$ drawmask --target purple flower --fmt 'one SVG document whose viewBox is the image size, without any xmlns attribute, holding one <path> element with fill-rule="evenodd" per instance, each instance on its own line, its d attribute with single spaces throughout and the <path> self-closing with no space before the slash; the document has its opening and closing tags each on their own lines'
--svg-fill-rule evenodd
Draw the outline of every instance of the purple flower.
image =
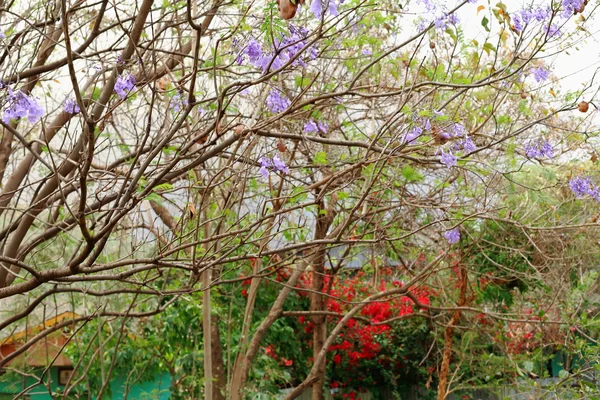
<svg viewBox="0 0 600 400">
<path fill-rule="evenodd" d="M 539 22 L 541 22 L 551 17 L 551 9 L 548 7 L 544 8 L 538 7 L 537 9 L 533 10 L 533 15 L 535 19 Z"/>
<path fill-rule="evenodd" d="M 448 20 L 447 18 L 448 23 L 455 25 L 459 24 L 460 20 L 458 16 L 455 13 L 451 13 L 453 14 L 448 15 Z"/>
<path fill-rule="evenodd" d="M 524 24 L 528 24 L 532 22 L 535 18 L 535 17 L 534 13 L 530 10 L 528 10 L 524 9 L 520 11 L 521 18 Z"/>
<path fill-rule="evenodd" d="M 293 59 L 292 65 L 306 66 L 306 61 L 315 59 L 318 55 L 318 49 L 313 46 L 304 50 L 303 54 L 298 55 L 304 48 L 307 45 L 306 38 L 309 32 L 304 28 L 291 25 L 289 27 L 290 35 L 285 37 L 281 40 L 276 40 L 274 44 L 276 52 L 272 54 L 259 52 L 256 46 L 252 49 L 248 56 L 253 65 L 261 69 L 266 73 L 269 69 L 278 69 L 288 62 Z"/>
<path fill-rule="evenodd" d="M 1 32 L 0 33 L 0 39 L 5 39 L 6 37 L 5 33 Z"/>
<path fill-rule="evenodd" d="M 316 18 L 320 19 L 321 18 L 322 10 L 322 1 L 320 0 L 313 0 L 310 7 L 310 10 Z"/>
<path fill-rule="evenodd" d="M 540 140 L 536 141 L 536 142 L 526 145 L 525 150 L 527 157 L 531 159 L 535 159 L 544 157 L 553 158 L 554 152 L 552 145 L 548 141 Z"/>
<path fill-rule="evenodd" d="M 448 168 L 452 167 L 457 165 L 457 157 L 452 154 L 452 152 L 448 151 L 447 153 L 442 150 L 442 154 L 440 158 L 441 163 L 445 164 Z"/>
<path fill-rule="evenodd" d="M 325 123 L 320 121 L 318 122 L 313 121 L 315 120 L 310 119 L 305 125 L 303 130 L 307 133 L 315 133 L 320 132 L 325 134 L 328 130 L 328 125 Z"/>
<path fill-rule="evenodd" d="M 409 131 L 405 136 L 404 139 L 404 143 L 413 144 L 414 144 L 416 139 L 422 134 L 423 130 L 423 129 L 419 127 L 415 127 Z"/>
<path fill-rule="evenodd" d="M 571 16 L 577 11 L 581 10 L 584 4 L 584 0 L 563 0 L 562 2 L 563 10 L 562 17 L 564 18 L 568 18 Z"/>
<path fill-rule="evenodd" d="M 561 36 L 562 34 L 557 24 L 552 24 L 547 28 L 548 32 L 548 36 L 551 38 L 553 38 L 557 36 Z"/>
<path fill-rule="evenodd" d="M 432 0 L 420 0 L 419 2 L 423 4 L 425 7 L 427 12 L 429 12 L 429 13 L 436 10 L 437 8 L 437 4 Z"/>
<path fill-rule="evenodd" d="M 307 133 L 315 133 L 318 131 L 318 127 L 314 120 L 310 119 L 304 126 L 304 131 Z"/>
<path fill-rule="evenodd" d="M 470 153 L 474 152 L 477 148 L 476 146 L 470 137 L 467 136 L 462 143 L 462 146 L 465 153 Z"/>
<path fill-rule="evenodd" d="M 371 56 L 372 54 L 372 50 L 369 48 L 363 48 L 361 52 L 363 56 L 364 55 L 367 56 Z"/>
<path fill-rule="evenodd" d="M 181 95 L 183 94 L 179 93 L 178 93 L 173 96 L 170 107 L 175 112 L 179 112 L 183 109 L 187 107 L 189 103 L 187 98 Z"/>
<path fill-rule="evenodd" d="M 64 111 L 70 114 L 75 114 L 80 112 L 80 108 L 76 101 L 72 99 L 67 99 L 64 104 Z"/>
<path fill-rule="evenodd" d="M 449 243 L 451 244 L 455 244 L 459 242 L 460 238 L 460 232 L 458 228 L 454 228 L 454 229 L 444 232 L 444 236 Z"/>
<path fill-rule="evenodd" d="M 262 56 L 263 55 L 262 51 L 261 46 L 257 41 L 251 38 L 246 46 L 241 53 L 236 59 L 236 62 L 241 65 L 246 55 L 251 64 L 256 65 Z"/>
<path fill-rule="evenodd" d="M 511 17 L 514 29 L 518 32 L 520 33 L 523 30 L 524 26 L 521 16 L 518 14 L 516 14 Z"/>
<path fill-rule="evenodd" d="M 269 173 L 269 169 L 272 165 L 271 160 L 267 158 L 263 157 L 262 157 L 260 158 L 259 159 L 259 164 L 261 165 L 260 172 L 263 178 L 267 180 Z"/>
<path fill-rule="evenodd" d="M 532 68 L 530 71 L 533 75 L 536 81 L 539 83 L 547 80 L 549 76 L 550 72 L 547 70 L 541 67 L 536 67 L 538 68 Z"/>
<path fill-rule="evenodd" d="M 136 83 L 136 79 L 134 75 L 130 74 L 126 76 L 120 75 L 117 79 L 115 84 L 114 89 L 121 99 L 125 99 L 130 91 L 134 88 Z"/>
<path fill-rule="evenodd" d="M 437 17 L 433 20 L 436 29 L 441 30 L 445 29 L 447 24 L 447 18 L 446 14 L 444 14 L 442 15 Z"/>
<path fill-rule="evenodd" d="M 123 60 L 121 55 L 119 55 L 121 54 L 117 55 L 117 59 L 116 61 L 117 65 L 123 65 L 126 63 Z"/>
<path fill-rule="evenodd" d="M 275 172 L 283 172 L 284 174 L 288 174 L 289 172 L 289 168 L 285 163 L 278 155 L 275 155 L 272 160 L 273 168 Z"/>
<path fill-rule="evenodd" d="M 276 113 L 284 111 L 291 105 L 290 100 L 285 97 L 277 90 L 271 90 L 269 95 L 266 101 L 267 102 L 267 106 L 271 112 Z"/>
<path fill-rule="evenodd" d="M 262 54 L 261 46 L 260 45 L 256 40 L 252 39 L 251 38 L 245 50 L 245 52 L 248 56 L 251 62 L 254 62 L 258 60 Z"/>
<path fill-rule="evenodd" d="M 424 119 L 423 122 L 424 124 L 423 129 L 426 130 L 431 130 L 431 124 L 429 119 Z"/>
<path fill-rule="evenodd" d="M 589 178 L 585 177 L 575 177 L 570 180 L 569 185 L 571 190 L 577 198 L 581 198 L 585 196 L 585 195 L 589 195 L 600 201 L 599 198 L 599 194 L 600 192 L 596 186 L 592 184 Z"/>
<path fill-rule="evenodd" d="M 459 123 L 456 123 L 452 125 L 452 135 L 455 137 L 462 137 L 466 129 L 463 125 Z"/>
<path fill-rule="evenodd" d="M 259 158 L 260 172 L 263 178 L 266 179 L 268 178 L 270 170 L 272 170 L 275 172 L 281 172 L 285 174 L 289 174 L 289 168 L 281 158 L 277 154 L 271 159 L 264 157 Z"/>
<path fill-rule="evenodd" d="M 9 86 L 8 89 L 8 98 L 2 119 L 4 123 L 9 123 L 11 119 L 15 119 L 25 117 L 27 117 L 30 122 L 35 123 L 43 116 L 44 112 L 43 108 L 40 106 L 34 98 L 27 95 L 21 91 L 13 92 Z"/>
</svg>

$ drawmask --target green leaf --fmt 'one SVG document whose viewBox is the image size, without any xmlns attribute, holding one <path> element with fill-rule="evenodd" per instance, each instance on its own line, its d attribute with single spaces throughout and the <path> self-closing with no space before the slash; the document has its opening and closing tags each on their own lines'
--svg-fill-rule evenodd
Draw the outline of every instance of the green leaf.
<svg viewBox="0 0 600 400">
<path fill-rule="evenodd" d="M 349 196 L 346 192 L 342 191 L 338 191 L 337 194 L 339 200 L 347 199 Z"/>
<path fill-rule="evenodd" d="M 481 25 L 485 28 L 487 32 L 490 32 L 490 28 L 488 26 L 489 22 L 488 18 L 484 16 L 481 22 Z"/>
<path fill-rule="evenodd" d="M 422 180 L 423 176 L 415 170 L 415 169 L 408 165 L 405 165 L 402 169 L 402 174 L 404 178 L 405 178 L 407 182 L 417 182 Z"/>
<path fill-rule="evenodd" d="M 496 48 L 491 44 L 492 43 L 486 42 L 483 47 L 484 50 L 489 56 L 490 52 L 496 52 Z"/>
<path fill-rule="evenodd" d="M 327 155 L 327 153 L 323 151 L 320 151 L 316 153 L 313 159 L 313 162 L 318 165 L 324 165 L 328 164 Z"/>
</svg>

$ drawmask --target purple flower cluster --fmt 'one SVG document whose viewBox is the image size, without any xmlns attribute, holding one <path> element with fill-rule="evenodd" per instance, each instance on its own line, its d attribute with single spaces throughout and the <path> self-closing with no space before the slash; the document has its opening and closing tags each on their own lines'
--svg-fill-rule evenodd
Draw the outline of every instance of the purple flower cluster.
<svg viewBox="0 0 600 400">
<path fill-rule="evenodd" d="M 255 39 L 251 38 L 248 43 L 241 52 L 236 59 L 237 64 L 240 65 L 247 59 L 249 60 L 251 64 L 255 65 L 260 59 L 262 55 L 262 50 L 260 45 Z"/>
<path fill-rule="evenodd" d="M 264 179 L 268 178 L 269 174 L 271 170 L 275 172 L 281 172 L 285 174 L 289 174 L 289 168 L 281 158 L 277 154 L 271 159 L 262 156 L 259 160 L 260 167 L 260 173 Z"/>
<path fill-rule="evenodd" d="M 572 16 L 575 12 L 580 10 L 583 8 L 585 0 L 563 0 L 562 3 L 563 10 L 562 15 L 563 18 L 568 18 Z"/>
<path fill-rule="evenodd" d="M 80 112 L 80 108 L 76 101 L 72 99 L 66 99 L 64 105 L 64 111 L 70 114 L 76 114 Z"/>
<path fill-rule="evenodd" d="M 551 38 L 557 37 L 562 35 L 562 33 L 560 30 L 559 26 L 556 24 L 552 24 L 547 27 L 548 37 Z"/>
<path fill-rule="evenodd" d="M 453 150 L 460 151 L 458 150 L 463 150 L 465 154 L 473 153 L 476 149 L 477 151 L 477 146 L 475 144 L 469 136 L 466 136 L 465 138 L 457 141 L 453 147 Z"/>
<path fill-rule="evenodd" d="M 313 133 L 322 132 L 320 133 L 326 134 L 328 130 L 328 125 L 324 122 L 320 122 L 322 121 L 315 122 L 314 120 L 310 119 L 304 126 L 304 132 L 309 133 Z"/>
<path fill-rule="evenodd" d="M 449 168 L 457 165 L 457 157 L 453 155 L 451 151 L 446 152 L 443 150 L 440 158 L 440 162 L 447 166 Z"/>
<path fill-rule="evenodd" d="M 4 108 L 4 112 L 2 119 L 4 123 L 9 123 L 11 119 L 15 119 L 25 117 L 27 117 L 30 122 L 35 123 L 43 116 L 44 110 L 37 102 L 34 98 L 27 95 L 21 91 L 14 92 L 10 87 L 7 87 L 8 93 L 8 97 Z"/>
<path fill-rule="evenodd" d="M 589 178 L 585 177 L 575 177 L 570 180 L 569 185 L 571 190 L 577 198 L 581 198 L 587 195 L 593 197 L 596 201 L 600 201 L 600 191 L 598 187 L 591 182 Z"/>
<path fill-rule="evenodd" d="M 525 150 L 527 157 L 531 159 L 537 159 L 545 157 L 549 158 L 553 158 L 554 150 L 551 144 L 547 141 L 541 139 L 537 141 L 526 145 Z"/>
<path fill-rule="evenodd" d="M 170 104 L 171 110 L 175 112 L 179 112 L 184 109 L 188 106 L 188 99 L 180 93 L 176 93 L 173 97 Z"/>
<path fill-rule="evenodd" d="M 278 90 L 271 90 L 266 100 L 267 106 L 272 113 L 276 113 L 284 111 L 291 105 L 290 100 L 286 97 Z"/>
<path fill-rule="evenodd" d="M 115 92 L 118 94 L 121 99 L 125 99 L 130 91 L 134 88 L 136 83 L 136 77 L 132 74 L 128 74 L 127 76 L 121 75 L 118 77 L 114 87 Z"/>
<path fill-rule="evenodd" d="M 338 6 L 335 2 L 335 0 L 313 0 L 310 7 L 310 10 L 317 19 L 320 19 L 328 14 L 335 16 L 339 15 Z M 326 6 L 327 8 L 324 14 L 323 10 Z"/>
<path fill-rule="evenodd" d="M 535 22 L 542 22 L 548 20 L 552 15 L 552 10 L 548 7 L 545 8 L 539 7 L 535 9 L 523 9 L 511 15 L 513 26 L 517 32 L 521 32 L 525 27 L 525 26 Z"/>
<path fill-rule="evenodd" d="M 5 39 L 6 37 L 5 33 L 1 32 L 0 33 L 0 39 Z"/>
<path fill-rule="evenodd" d="M 551 72 L 541 67 L 537 67 L 535 68 L 531 68 L 531 70 L 530 71 L 536 81 L 536 82 L 540 83 L 547 80 Z"/>
<path fill-rule="evenodd" d="M 458 227 L 451 230 L 445 231 L 444 236 L 449 243 L 451 244 L 455 244 L 459 242 L 460 238 L 460 232 Z"/>
<path fill-rule="evenodd" d="M 236 62 L 240 65 L 247 61 L 252 65 L 263 70 L 265 73 L 269 70 L 279 69 L 293 58 L 292 65 L 307 66 L 307 61 L 316 59 L 318 55 L 318 50 L 313 46 L 305 50 L 300 56 L 296 57 L 307 44 L 308 30 L 302 27 L 296 27 L 290 24 L 289 29 L 290 34 L 282 39 L 276 39 L 274 43 L 274 52 L 264 50 L 256 40 L 250 39 L 244 48 L 236 58 Z"/>
<path fill-rule="evenodd" d="M 419 127 L 414 127 L 409 131 L 408 131 L 404 138 L 403 142 L 406 143 L 410 144 L 414 144 L 416 139 L 423 133 L 423 128 Z"/>
<path fill-rule="evenodd" d="M 421 31 L 425 29 L 432 23 L 433 23 L 436 29 L 441 30 L 445 29 L 448 24 L 457 25 L 460 21 L 458 16 L 454 13 L 449 14 L 445 11 L 445 7 L 441 7 L 435 2 L 431 0 L 420 0 L 419 3 L 423 4 L 426 10 L 426 15 L 434 15 L 433 19 L 429 20 L 426 19 L 421 22 L 418 27 L 418 30 Z M 473 3 L 473 0 L 468 1 Z"/>
</svg>

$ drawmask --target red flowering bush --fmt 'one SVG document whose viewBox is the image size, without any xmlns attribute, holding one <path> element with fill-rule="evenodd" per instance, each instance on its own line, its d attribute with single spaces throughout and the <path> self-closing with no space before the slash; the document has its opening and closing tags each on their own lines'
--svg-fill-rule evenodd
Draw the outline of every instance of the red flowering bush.
<svg viewBox="0 0 600 400">
<path fill-rule="evenodd" d="M 418 300 L 418 305 L 408 296 L 398 296 L 388 299 L 367 304 L 355 318 L 350 319 L 334 343 L 329 349 L 327 376 L 330 386 L 338 398 L 356 398 L 358 392 L 369 390 L 375 393 L 383 387 L 400 389 L 403 384 L 425 382 L 429 376 L 428 363 L 418 365 L 423 359 L 430 343 L 429 328 L 425 320 L 414 313 L 427 313 L 419 305 L 430 305 L 431 291 L 426 287 L 417 287 L 410 290 L 411 295 Z M 325 280 L 324 291 L 327 295 L 327 310 L 341 316 L 328 316 L 329 330 L 358 302 L 374 294 L 403 285 L 400 281 L 392 279 L 392 270 L 384 267 L 375 275 L 368 275 L 361 271 L 355 272 L 350 276 L 333 277 L 327 276 Z M 300 316 L 297 321 L 303 326 L 306 333 L 312 333 L 313 325 L 307 318 Z M 301 279 L 301 286 L 310 287 L 311 276 L 308 274 Z"/>
</svg>

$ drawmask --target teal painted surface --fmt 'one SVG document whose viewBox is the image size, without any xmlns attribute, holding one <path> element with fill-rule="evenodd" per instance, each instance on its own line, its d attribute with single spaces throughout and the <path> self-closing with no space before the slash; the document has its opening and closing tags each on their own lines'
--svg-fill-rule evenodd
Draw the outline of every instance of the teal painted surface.
<svg viewBox="0 0 600 400">
<path fill-rule="evenodd" d="M 23 377 L 13 373 L 7 373 L 7 374 L 0 376 L 0 395 L 4 395 L 9 394 L 16 395 L 26 388 L 36 384 L 38 380 L 32 377 L 27 377 L 24 381 Z M 52 391 L 56 391 L 59 387 L 55 384 L 58 382 L 57 368 L 53 368 L 45 375 L 44 380 L 45 384 L 38 384 L 31 389 L 28 393 L 29 398 L 32 400 L 53 400 L 46 385 L 50 382 L 50 387 Z M 38 369 L 32 372 L 39 378 L 44 370 Z M 7 396 L 2 396 L 5 398 L 10 398 Z"/>
<path fill-rule="evenodd" d="M 170 400 L 170 393 L 169 389 L 171 382 L 170 375 L 166 373 L 163 374 L 158 376 L 153 381 L 141 382 L 132 385 L 127 395 L 127 399 L 144 400 Z M 119 377 L 111 382 L 112 399 L 124 399 L 126 390 L 125 377 Z"/>
<path fill-rule="evenodd" d="M 153 381 L 137 382 L 128 388 L 126 384 L 126 377 L 116 377 L 110 384 L 112 394 L 111 399 L 118 400 L 124 399 L 127 390 L 127 399 L 144 400 L 170 400 L 170 394 L 169 389 L 171 382 L 169 374 L 165 373 L 156 377 Z M 0 400 L 11 399 L 25 388 L 36 384 L 39 380 L 29 377 L 24 380 L 23 377 L 12 373 L 8 373 L 0 377 Z M 34 400 L 52 400 L 47 384 L 50 382 L 50 389 L 53 393 L 60 392 L 63 386 L 57 386 L 58 378 L 58 372 L 57 368 L 52 368 L 44 378 L 44 384 L 38 384 L 28 391 L 28 397 L 23 398 Z M 43 371 L 42 369 L 37 369 L 31 372 L 40 378 Z"/>
</svg>

